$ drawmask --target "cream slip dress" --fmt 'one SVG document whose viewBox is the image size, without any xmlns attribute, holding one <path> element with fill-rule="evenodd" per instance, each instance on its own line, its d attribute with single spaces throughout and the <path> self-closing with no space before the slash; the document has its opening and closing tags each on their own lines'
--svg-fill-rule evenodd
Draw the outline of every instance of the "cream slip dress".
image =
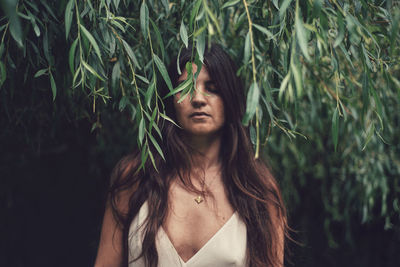
<svg viewBox="0 0 400 267">
<path fill-rule="evenodd" d="M 188 261 L 184 262 L 179 255 L 162 227 L 161 226 L 156 236 L 156 246 L 158 254 L 158 267 L 173 267 L 177 266 L 188 267 L 243 267 L 247 266 L 246 255 L 246 251 L 247 235 L 246 226 L 236 211 L 231 217 L 207 242 L 196 254 L 191 257 Z M 137 260 L 132 262 L 141 252 L 143 237 L 144 239 L 143 223 L 147 217 L 148 211 L 148 205 L 146 201 L 140 209 L 138 214 L 133 220 L 130 226 L 128 242 L 129 242 L 129 267 L 145 267 L 145 262 L 142 257 Z"/>
</svg>

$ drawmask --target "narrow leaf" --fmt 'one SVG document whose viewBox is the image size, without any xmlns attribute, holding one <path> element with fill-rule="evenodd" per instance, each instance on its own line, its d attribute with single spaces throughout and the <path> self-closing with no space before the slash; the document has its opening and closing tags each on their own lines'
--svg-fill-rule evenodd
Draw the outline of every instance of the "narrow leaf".
<svg viewBox="0 0 400 267">
<path fill-rule="evenodd" d="M 375 104 L 377 111 L 377 112 L 382 119 L 383 117 L 383 111 L 382 104 L 378 95 L 377 94 L 377 93 L 373 86 L 370 87 L 370 88 L 372 95 L 374 99 Z"/>
<path fill-rule="evenodd" d="M 124 46 L 125 50 L 129 57 L 137 68 L 140 69 L 141 69 L 139 64 L 133 51 L 129 45 L 126 41 L 122 39 L 122 42 Z"/>
<path fill-rule="evenodd" d="M 336 108 L 333 114 L 332 121 L 332 135 L 335 151 L 337 150 L 338 139 L 339 123 L 339 119 L 338 108 Z"/>
<path fill-rule="evenodd" d="M 178 86 L 174 89 L 169 92 L 164 98 L 164 99 L 185 90 L 186 89 L 190 86 L 192 86 L 192 82 L 193 82 L 192 78 L 188 76 L 188 78 Z"/>
<path fill-rule="evenodd" d="M 146 92 L 145 97 L 145 101 L 146 105 L 150 108 L 151 100 L 155 90 L 155 84 L 153 81 L 149 86 Z"/>
<path fill-rule="evenodd" d="M 248 63 L 250 56 L 250 33 L 248 32 L 246 36 L 245 42 L 244 51 L 243 63 L 246 64 Z"/>
<path fill-rule="evenodd" d="M 141 146 L 143 143 L 144 136 L 145 132 L 145 124 L 144 117 L 142 117 L 139 124 L 138 133 L 138 139 Z"/>
<path fill-rule="evenodd" d="M 76 47 L 78 42 L 78 38 L 77 37 L 71 46 L 70 50 L 69 51 L 69 64 L 70 70 L 72 74 L 74 73 L 75 63 L 74 65 L 75 53 Z"/>
<path fill-rule="evenodd" d="M 101 80 L 104 81 L 104 78 L 103 78 L 89 65 L 84 61 L 81 61 L 81 62 L 86 69 Z"/>
<path fill-rule="evenodd" d="M 161 58 L 164 59 L 165 49 L 163 40 L 160 33 L 159 29 L 156 24 L 155 24 L 151 18 L 149 19 L 151 23 L 154 30 L 155 36 L 156 34 L 157 44 L 159 45 L 161 52 Z"/>
<path fill-rule="evenodd" d="M 101 56 L 100 50 L 97 44 L 97 43 L 91 33 L 81 24 L 80 23 L 80 27 L 83 33 L 89 41 L 93 47 L 96 53 L 100 60 L 101 61 L 102 61 Z"/>
<path fill-rule="evenodd" d="M 186 28 L 184 24 L 183 20 L 182 20 L 180 28 L 180 35 L 182 40 L 185 45 L 186 49 L 188 46 L 188 36 Z"/>
<path fill-rule="evenodd" d="M 119 80 L 121 73 L 120 64 L 118 60 L 113 67 L 112 72 L 111 79 L 111 83 L 114 88 L 118 79 Z"/>
<path fill-rule="evenodd" d="M 163 78 L 167 85 L 170 91 L 172 91 L 173 87 L 169 76 L 166 68 L 164 64 L 159 57 L 155 54 L 152 56 L 154 56 L 153 58 L 156 65 Z"/>
<path fill-rule="evenodd" d="M 260 25 L 256 24 L 253 23 L 252 25 L 258 30 L 265 34 L 270 39 L 274 39 L 274 35 L 268 30 L 264 27 Z"/>
<path fill-rule="evenodd" d="M 292 1 L 293 0 L 284 0 L 282 4 L 279 9 L 279 16 L 281 19 L 284 15 L 287 9 Z"/>
<path fill-rule="evenodd" d="M 34 78 L 35 78 L 39 77 L 43 75 L 47 72 L 48 68 L 44 68 L 46 69 L 42 69 L 36 72 L 34 76 Z"/>
<path fill-rule="evenodd" d="M 303 54 L 308 61 L 310 60 L 310 57 L 308 52 L 308 48 L 307 33 L 305 28 L 304 28 L 302 20 L 300 18 L 298 4 L 296 8 L 295 22 L 296 36 L 301 50 Z"/>
<path fill-rule="evenodd" d="M 164 154 L 163 153 L 159 145 L 152 135 L 150 133 L 149 137 L 152 143 L 161 157 L 165 160 Z"/>
<path fill-rule="evenodd" d="M 296 62 L 296 64 L 292 59 L 290 66 L 291 64 L 291 68 L 293 75 L 296 87 L 297 96 L 299 97 L 302 95 L 303 89 L 303 84 L 302 79 L 301 72 L 300 68 L 299 63 Z"/>
<path fill-rule="evenodd" d="M 194 18 L 196 17 L 200 7 L 202 3 L 202 0 L 197 0 L 194 5 L 194 9 L 193 7 L 190 17 L 189 23 L 189 27 L 191 31 L 193 30 L 193 26 Z"/>
<path fill-rule="evenodd" d="M 253 82 L 251 86 L 247 95 L 246 110 L 245 118 L 243 122 L 244 125 L 248 125 L 248 123 L 252 118 L 254 115 L 256 111 L 257 106 L 258 106 L 260 94 L 260 90 L 257 83 L 255 82 Z"/>
<path fill-rule="evenodd" d="M 227 2 L 220 8 L 222 9 L 233 6 L 239 3 L 241 1 L 239 0 L 231 0 Z"/>
<path fill-rule="evenodd" d="M 129 102 L 129 100 L 127 96 L 123 96 L 119 102 L 119 110 L 122 111 L 123 111 Z"/>
<path fill-rule="evenodd" d="M 158 172 L 157 166 L 156 166 L 154 157 L 150 149 L 151 148 L 148 148 L 148 152 L 153 166 L 156 170 Z"/>
<path fill-rule="evenodd" d="M 179 128 L 181 128 L 180 126 L 169 117 L 166 115 L 162 113 L 159 113 L 159 114 L 163 119 L 172 123 Z"/>
<path fill-rule="evenodd" d="M 362 149 L 362 151 L 365 150 L 365 149 L 367 145 L 371 140 L 374 132 L 375 131 L 375 127 L 373 123 L 370 126 L 366 139 L 365 143 Z"/>
<path fill-rule="evenodd" d="M 279 89 L 279 98 L 280 100 L 282 96 L 287 87 L 287 85 L 289 81 L 291 73 L 289 71 L 282 81 L 281 85 Z"/>
<path fill-rule="evenodd" d="M 6 79 L 7 75 L 6 74 L 6 69 L 4 64 L 1 60 L 0 63 L 0 88 L 1 88 Z"/>
<path fill-rule="evenodd" d="M 140 22 L 141 30 L 145 40 L 147 40 L 148 35 L 149 23 L 149 11 L 147 5 L 145 1 L 143 1 L 143 2 L 140 9 Z"/>
<path fill-rule="evenodd" d="M 51 72 L 49 72 L 50 80 L 51 88 L 53 97 L 53 101 L 55 100 L 57 91 L 56 85 L 55 81 Z"/>
<path fill-rule="evenodd" d="M 74 4 L 74 0 L 70 0 L 66 6 L 65 13 L 65 23 L 66 39 L 68 39 L 68 37 L 70 30 L 72 21 L 73 13 Z"/>
<path fill-rule="evenodd" d="M 204 61 L 205 43 L 205 32 L 202 32 L 196 39 L 196 47 L 199 58 L 202 63 L 205 63 L 202 61 Z"/>
</svg>

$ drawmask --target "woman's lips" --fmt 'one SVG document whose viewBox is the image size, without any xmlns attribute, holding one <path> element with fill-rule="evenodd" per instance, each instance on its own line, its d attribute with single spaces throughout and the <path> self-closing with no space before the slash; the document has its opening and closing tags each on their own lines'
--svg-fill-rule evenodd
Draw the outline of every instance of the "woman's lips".
<svg viewBox="0 0 400 267">
<path fill-rule="evenodd" d="M 210 114 L 208 114 L 204 112 L 195 112 L 191 114 L 190 117 L 193 118 L 198 119 L 202 119 L 210 116 L 208 115 Z"/>
</svg>

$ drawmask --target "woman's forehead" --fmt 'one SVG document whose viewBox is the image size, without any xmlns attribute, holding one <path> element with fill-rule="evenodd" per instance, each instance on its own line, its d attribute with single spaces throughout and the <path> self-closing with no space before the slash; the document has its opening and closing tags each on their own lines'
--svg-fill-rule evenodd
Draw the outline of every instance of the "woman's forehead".
<svg viewBox="0 0 400 267">
<path fill-rule="evenodd" d="M 200 73 L 199 74 L 197 78 L 197 80 L 204 80 L 207 82 L 211 81 L 211 77 L 210 77 L 207 69 L 204 64 L 201 67 Z M 182 71 L 182 73 L 180 77 L 179 75 L 178 82 L 183 81 L 187 79 L 188 72 L 186 68 Z M 192 63 L 192 75 L 194 76 L 195 74 L 198 70 L 198 66 L 194 63 Z"/>
</svg>

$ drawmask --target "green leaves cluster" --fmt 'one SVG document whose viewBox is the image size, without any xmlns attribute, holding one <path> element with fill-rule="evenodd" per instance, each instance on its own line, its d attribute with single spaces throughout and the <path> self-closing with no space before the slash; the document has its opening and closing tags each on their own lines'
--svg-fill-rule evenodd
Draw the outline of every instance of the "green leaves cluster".
<svg viewBox="0 0 400 267">
<path fill-rule="evenodd" d="M 163 140 L 158 126 L 162 118 L 170 120 L 164 113 L 163 99 L 181 91 L 186 96 L 193 88 L 193 81 L 189 79 L 174 89 L 165 67 L 182 48 L 194 44 L 193 61 L 202 62 L 206 45 L 215 42 L 221 43 L 236 61 L 239 67 L 238 73 L 247 87 L 247 108 L 243 123 L 250 126 L 256 155 L 266 153 L 282 160 L 274 163 L 275 169 L 285 169 L 282 183 L 290 189 L 289 202 L 300 206 L 302 197 L 295 192 L 311 183 L 310 178 L 324 180 L 322 198 L 329 220 L 345 221 L 351 217 L 344 212 L 356 212 L 364 222 L 374 218 L 385 218 L 388 228 L 399 209 L 400 186 L 394 180 L 400 176 L 398 114 L 400 97 L 399 40 L 400 9 L 396 1 L 359 0 L 355 1 L 292 0 L 276 1 L 233 0 L 229 1 L 211 0 L 182 1 L 126 0 L 79 1 L 75 0 L 48 1 L 42 0 L 8 0 L 1 5 L 5 15 L 0 18 L 0 88 L 4 105 L 10 113 L 7 103 L 22 84 L 32 83 L 32 90 L 41 90 L 47 86 L 49 96 L 46 101 L 54 101 L 55 108 L 63 100 L 79 107 L 76 119 L 84 117 L 93 122 L 92 130 L 101 133 L 101 116 L 110 106 L 128 117 L 136 131 L 137 144 L 141 147 L 143 164 L 149 158 L 155 166 L 154 152 L 164 157 L 159 145 Z M 171 93 L 166 96 L 159 95 L 159 87 L 162 81 L 166 83 Z M 378 205 L 381 212 L 375 213 Z"/>
</svg>

